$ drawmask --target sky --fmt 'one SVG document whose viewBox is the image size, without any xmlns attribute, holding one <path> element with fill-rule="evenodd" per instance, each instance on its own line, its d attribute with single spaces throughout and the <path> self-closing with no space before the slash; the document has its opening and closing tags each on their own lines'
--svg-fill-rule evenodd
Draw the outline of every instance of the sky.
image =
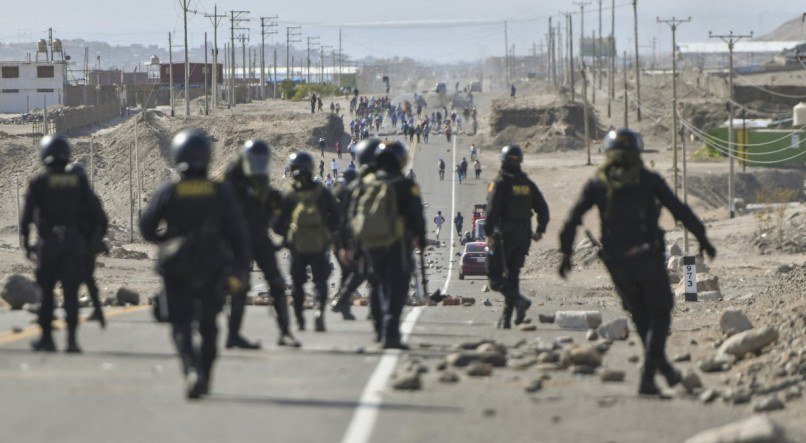
<svg viewBox="0 0 806 443">
<path fill-rule="evenodd" d="M 191 46 L 202 45 L 204 32 L 212 33 L 212 25 L 204 13 L 212 14 L 216 2 L 220 13 L 231 10 L 249 10 L 251 41 L 256 44 L 260 41 L 259 16 L 279 16 L 280 34 L 270 37 L 269 41 L 285 41 L 285 26 L 302 24 L 302 42 L 294 44 L 302 49 L 306 36 L 318 36 L 321 44 L 338 48 L 341 26 L 343 51 L 354 58 L 403 56 L 445 62 L 474 60 L 504 53 L 504 21 L 508 20 L 508 42 L 518 56 L 530 54 L 535 43 L 538 53 L 546 35 L 549 15 L 559 20 L 561 12 L 572 12 L 576 37 L 580 31 L 579 8 L 570 0 L 408 0 L 395 2 L 386 0 L 306 0 L 280 1 L 254 0 L 185 0 L 196 13 L 188 16 L 189 42 Z M 176 32 L 180 44 L 182 28 L 181 0 L 45 0 L 31 1 L 1 0 L 14 3 L 13 12 L 0 15 L 0 42 L 32 41 L 47 36 L 47 28 L 52 27 L 56 37 L 103 41 L 113 44 L 157 44 L 167 48 L 167 32 Z M 806 13 L 806 5 L 800 0 L 638 0 L 639 43 L 641 52 L 651 54 L 653 36 L 661 53 L 671 50 L 671 34 L 667 26 L 656 23 L 656 18 L 685 17 L 692 16 L 692 22 L 681 25 L 678 31 L 678 42 L 707 41 L 708 31 L 766 34 L 782 23 Z M 631 0 L 615 0 L 617 46 L 620 51 L 633 49 Z M 587 36 L 598 24 L 598 0 L 592 0 L 585 10 L 584 25 Z M 602 0 L 604 35 L 609 32 L 611 0 Z M 227 19 L 218 30 L 220 40 L 229 33 Z"/>
</svg>

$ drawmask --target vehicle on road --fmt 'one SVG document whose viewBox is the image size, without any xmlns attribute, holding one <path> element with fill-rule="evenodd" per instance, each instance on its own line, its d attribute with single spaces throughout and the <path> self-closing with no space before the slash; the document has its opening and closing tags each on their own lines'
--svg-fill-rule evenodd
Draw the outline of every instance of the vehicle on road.
<svg viewBox="0 0 806 443">
<path fill-rule="evenodd" d="M 460 260 L 460 268 L 459 279 L 464 279 L 465 276 L 470 275 L 487 275 L 487 246 L 486 242 L 470 242 L 465 244 Z"/>
</svg>

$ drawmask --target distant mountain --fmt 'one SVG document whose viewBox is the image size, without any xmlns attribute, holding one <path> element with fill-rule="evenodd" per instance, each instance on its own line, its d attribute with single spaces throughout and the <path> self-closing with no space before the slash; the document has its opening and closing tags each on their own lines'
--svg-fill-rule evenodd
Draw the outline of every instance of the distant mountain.
<svg viewBox="0 0 806 443">
<path fill-rule="evenodd" d="M 762 41 L 806 41 L 806 12 L 801 16 L 786 22 L 773 31 L 756 39 Z"/>
</svg>

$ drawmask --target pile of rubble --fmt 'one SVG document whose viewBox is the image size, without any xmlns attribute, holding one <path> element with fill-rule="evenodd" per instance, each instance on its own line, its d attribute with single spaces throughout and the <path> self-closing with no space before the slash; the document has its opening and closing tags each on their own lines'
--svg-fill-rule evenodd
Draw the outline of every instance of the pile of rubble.
<svg viewBox="0 0 806 443">
<path fill-rule="evenodd" d="M 7 118 L 0 119 L 0 124 L 5 125 L 17 125 L 30 124 L 36 122 L 41 122 L 43 119 L 43 115 L 34 113 L 25 113 L 18 116 Z"/>
</svg>

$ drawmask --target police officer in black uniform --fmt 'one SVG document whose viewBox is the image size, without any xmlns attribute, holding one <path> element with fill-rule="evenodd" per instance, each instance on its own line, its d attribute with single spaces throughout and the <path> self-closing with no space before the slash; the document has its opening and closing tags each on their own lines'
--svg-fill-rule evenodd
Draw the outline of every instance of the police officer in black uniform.
<svg viewBox="0 0 806 443">
<path fill-rule="evenodd" d="M 531 305 L 531 301 L 521 295 L 519 277 L 531 244 L 530 240 L 539 241 L 545 232 L 549 219 L 549 208 L 542 194 L 535 183 L 522 171 L 523 152 L 518 145 L 510 145 L 502 148 L 500 156 L 501 162 L 501 169 L 497 177 L 489 186 L 485 232 L 491 254 L 489 262 L 489 275 L 492 288 L 501 292 L 505 298 L 504 312 L 498 324 L 499 328 L 510 329 L 512 313 L 516 311 L 514 322 L 517 325 L 524 321 L 526 311 Z M 533 232 L 531 218 L 534 212 L 537 216 L 537 229 Z"/>
<path fill-rule="evenodd" d="M 164 280 L 173 340 L 177 348 L 183 366 L 187 399 L 196 399 L 208 393 L 214 360 L 217 354 L 217 317 L 223 307 L 225 292 L 238 293 L 247 285 L 250 260 L 248 233 L 242 210 L 230 185 L 226 183 L 214 183 L 207 175 L 212 149 L 211 141 L 201 130 L 191 129 L 177 133 L 171 144 L 170 155 L 181 178 L 166 182 L 156 191 L 140 220 L 140 229 L 145 241 L 159 244 L 159 268 Z M 201 336 L 201 349 L 194 346 L 193 334 L 196 329 Z"/>
<path fill-rule="evenodd" d="M 310 266 L 313 282 L 318 296 L 318 303 L 315 319 L 315 331 L 325 332 L 324 314 L 327 298 L 327 281 L 331 272 L 328 253 L 337 237 L 341 217 L 335 197 L 319 182 L 313 180 L 314 158 L 308 153 L 303 151 L 293 153 L 289 156 L 289 165 L 294 179 L 291 189 L 286 196 L 282 211 L 275 226 L 275 231 L 285 238 L 285 243 L 291 254 L 292 295 L 295 315 L 300 330 L 305 330 L 305 319 L 303 313 L 305 297 L 303 287 L 307 280 L 307 270 Z"/>
<path fill-rule="evenodd" d="M 369 282 L 369 298 L 370 316 L 373 321 L 376 337 L 376 341 L 380 342 L 382 315 L 378 290 L 377 279 L 368 279 L 368 256 L 353 234 L 350 222 L 355 216 L 355 198 L 362 193 L 363 180 L 376 172 L 376 152 L 381 143 L 378 138 L 362 140 L 356 147 L 356 155 L 359 166 L 356 179 L 349 184 L 349 198 L 341 227 L 340 241 L 337 247 L 337 254 L 340 262 L 345 263 L 350 272 L 342 284 L 332 306 L 337 312 L 341 312 L 344 318 L 351 317 L 350 306 L 351 297 L 364 281 Z"/>
<path fill-rule="evenodd" d="M 705 228 L 688 206 L 679 201 L 660 175 L 645 169 L 640 154 L 644 147 L 640 134 L 628 129 L 609 132 L 604 145 L 606 158 L 595 176 L 586 183 L 578 200 L 571 211 L 560 235 L 561 249 L 564 255 L 559 273 L 564 279 L 572 267 L 572 251 L 576 230 L 586 212 L 594 206 L 598 208 L 601 222 L 602 248 L 601 255 L 625 308 L 631 315 L 645 348 L 644 366 L 638 393 L 648 395 L 661 395 L 660 391 L 654 380 L 657 371 L 664 375 L 670 387 L 680 382 L 680 374 L 666 358 L 665 345 L 670 328 L 673 297 L 664 263 L 664 232 L 658 225 L 661 208 L 665 207 L 699 240 L 700 252 L 715 258 L 716 251 L 707 238 Z"/>
<path fill-rule="evenodd" d="M 349 232 L 346 214 L 348 213 L 351 202 L 351 195 L 354 189 L 352 185 L 355 181 L 358 174 L 355 169 L 346 169 L 334 188 L 334 195 L 338 203 L 342 215 L 339 228 L 340 232 L 338 243 L 334 245 L 336 253 L 336 257 L 340 268 L 340 284 L 339 291 L 331 304 L 335 311 L 341 313 L 344 320 L 355 320 L 355 316 L 351 313 L 350 297 L 357 288 L 357 286 L 349 293 L 344 292 L 347 289 L 346 284 L 351 277 L 358 272 L 358 268 L 357 264 L 354 260 L 350 260 L 338 252 L 349 249 L 346 243 L 350 237 L 347 231 Z M 341 300 L 343 292 L 345 294 L 344 300 Z"/>
<path fill-rule="evenodd" d="M 388 245 L 370 247 L 365 243 L 368 262 L 368 271 L 372 284 L 377 286 L 382 317 L 380 324 L 380 341 L 384 349 L 408 349 L 408 345 L 402 341 L 400 330 L 400 318 L 407 299 L 409 284 L 412 274 L 416 270 L 413 258 L 413 248 L 424 249 L 426 240 L 426 229 L 420 188 L 415 182 L 403 176 L 403 168 L 408 164 L 409 156 L 408 149 L 399 141 L 380 144 L 376 151 L 376 169 L 374 180 L 386 180 L 394 192 L 394 199 L 397 203 L 396 219 L 387 221 L 392 225 L 399 223 L 403 226 L 400 238 L 391 237 Z"/>
<path fill-rule="evenodd" d="M 224 181 L 231 186 L 244 213 L 248 227 L 252 258 L 261 270 L 269 287 L 277 319 L 280 335 L 277 345 L 298 347 L 300 343 L 294 338 L 289 329 L 288 307 L 285 292 L 285 280 L 278 267 L 276 256 L 276 247 L 268 236 L 271 223 L 279 214 L 282 206 L 282 194 L 270 186 L 269 179 L 270 145 L 264 140 L 250 140 L 245 143 L 239 156 L 225 171 Z M 226 348 L 259 349 L 261 344 L 251 342 L 241 336 L 240 331 L 245 309 L 247 291 L 243 290 L 238 293 L 231 294 L 229 326 L 229 334 L 226 343 Z"/>
<path fill-rule="evenodd" d="M 96 264 L 96 256 L 102 253 L 108 255 L 110 251 L 109 245 L 104 238 L 108 229 L 108 218 L 104 211 L 99 198 L 93 193 L 92 197 L 96 200 L 94 207 L 94 216 L 84 220 L 84 232 L 88 239 L 88 254 L 85 255 L 86 262 L 84 267 L 83 282 L 86 286 L 93 306 L 93 313 L 86 319 L 92 321 L 98 321 L 103 329 L 107 326 L 101 303 L 99 290 L 94 275 Z M 66 171 L 73 173 L 82 175 L 86 177 L 86 172 L 81 164 L 74 162 L 67 166 Z"/>
<path fill-rule="evenodd" d="M 54 287 L 58 281 L 62 284 L 67 327 L 67 353 L 81 353 L 77 340 L 78 314 L 78 287 L 82 282 L 85 271 L 84 266 L 87 262 L 89 238 L 86 228 L 102 209 L 97 198 L 91 190 L 85 175 L 66 171 L 71 155 L 71 148 L 67 139 L 59 135 L 42 137 L 40 154 L 45 170 L 30 180 L 21 218 L 21 234 L 27 258 L 37 260 L 36 280 L 42 290 L 42 302 L 39 310 L 38 321 L 42 331 L 41 337 L 31 344 L 35 351 L 55 352 L 56 348 L 52 338 L 52 325 L 54 305 Z M 35 246 L 30 243 L 30 224 L 36 224 L 38 242 Z"/>
</svg>

